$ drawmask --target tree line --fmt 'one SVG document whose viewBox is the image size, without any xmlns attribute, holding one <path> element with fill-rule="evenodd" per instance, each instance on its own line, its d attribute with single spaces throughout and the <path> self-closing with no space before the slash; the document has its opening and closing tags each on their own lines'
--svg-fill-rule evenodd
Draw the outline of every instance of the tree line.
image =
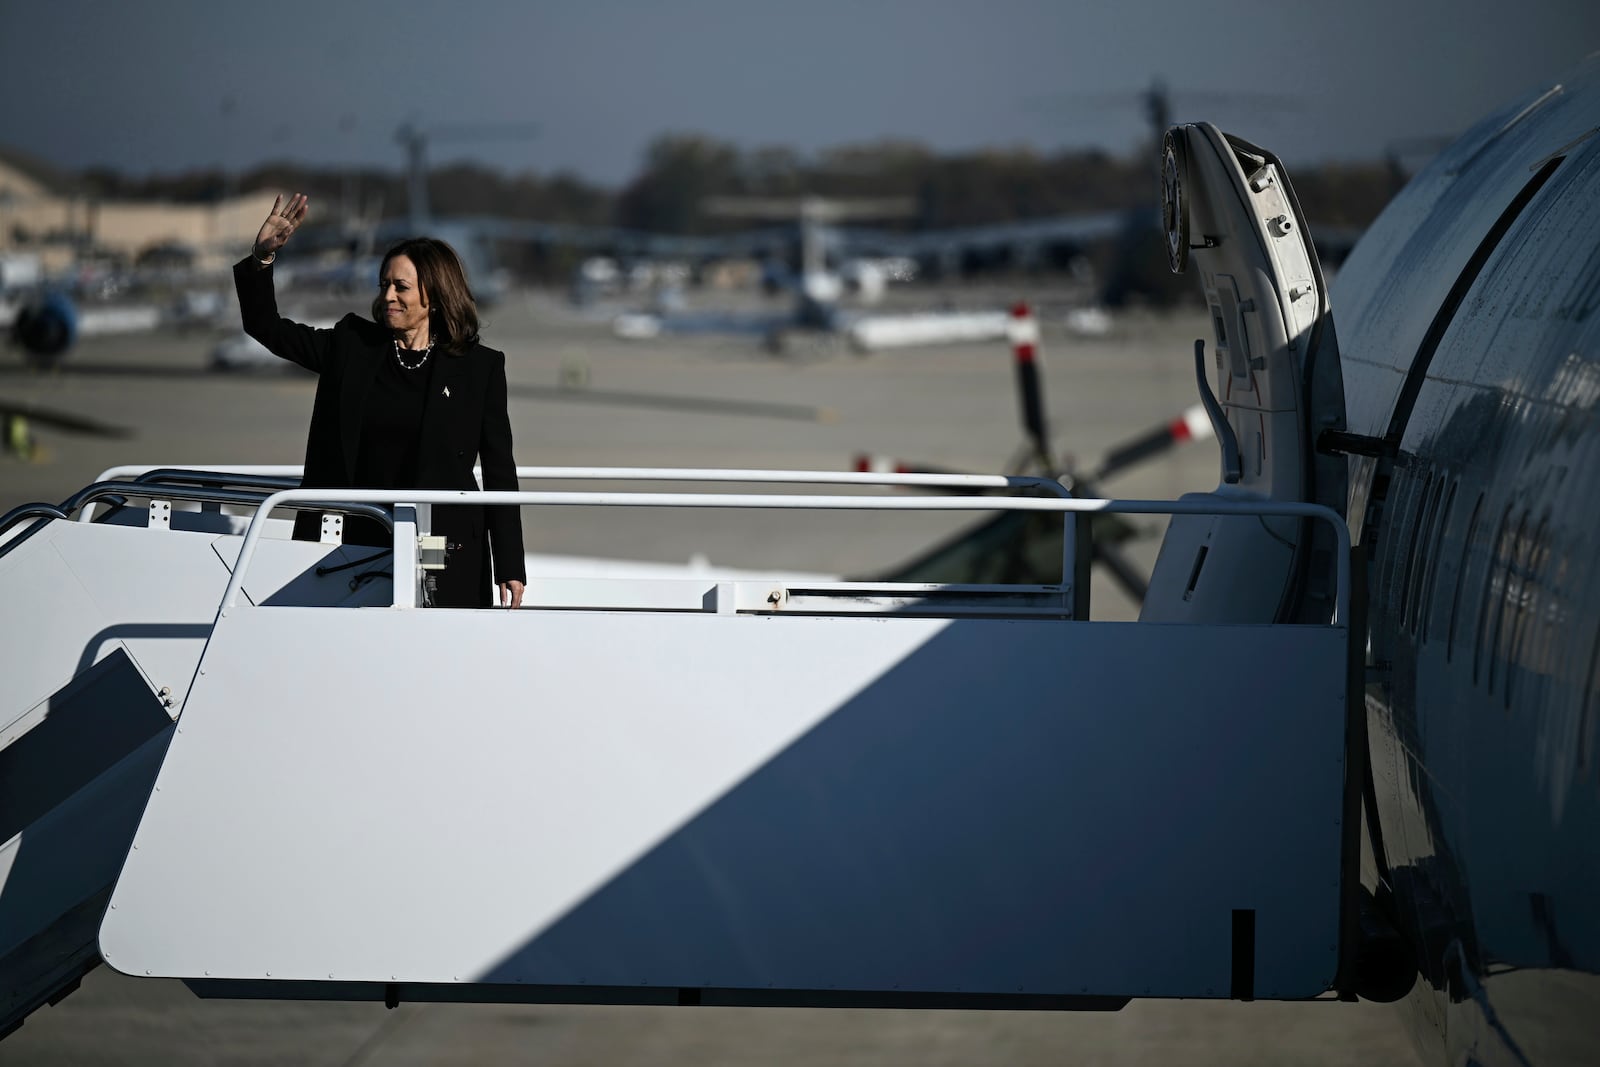
<svg viewBox="0 0 1600 1067">
<path fill-rule="evenodd" d="M 1155 155 L 1121 159 L 1099 151 L 1040 153 L 1022 147 L 942 154 L 915 142 L 893 140 L 839 147 L 808 155 L 780 146 L 745 148 L 701 134 L 679 133 L 660 136 L 648 148 L 638 174 L 620 188 L 607 187 L 571 173 L 509 173 L 474 163 L 453 163 L 431 169 L 428 190 L 434 213 L 441 215 L 488 215 L 595 226 L 616 226 L 667 234 L 714 234 L 750 226 L 748 221 L 718 217 L 707 208 L 711 197 L 901 197 L 915 204 L 909 218 L 881 223 L 884 227 L 908 229 L 946 228 L 1155 205 L 1159 198 Z M 202 202 L 257 190 L 293 188 L 309 192 L 319 203 L 377 218 L 401 217 L 406 213 L 406 175 L 374 167 L 347 169 L 280 162 L 232 175 L 215 169 L 135 178 L 97 167 L 79 175 L 90 196 Z M 1296 166 L 1290 161 L 1291 176 L 1312 224 L 1364 227 L 1395 192 L 1397 178 L 1385 163 Z"/>
</svg>

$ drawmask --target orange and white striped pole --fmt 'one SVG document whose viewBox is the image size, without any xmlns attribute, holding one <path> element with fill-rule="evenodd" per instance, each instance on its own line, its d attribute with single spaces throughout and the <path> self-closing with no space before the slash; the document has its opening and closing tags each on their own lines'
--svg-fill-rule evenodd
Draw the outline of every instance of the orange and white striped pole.
<svg viewBox="0 0 1600 1067">
<path fill-rule="evenodd" d="M 1012 348 L 1017 377 L 1021 414 L 1025 429 L 1032 442 L 1040 466 L 1049 475 L 1055 475 L 1055 465 L 1050 454 L 1048 430 L 1046 423 L 1039 366 L 1039 347 L 1040 333 L 1037 322 L 1026 302 L 1019 302 L 1012 307 L 1008 335 Z"/>
<path fill-rule="evenodd" d="M 1203 440 L 1215 435 L 1204 406 L 1197 404 L 1188 408 L 1179 416 L 1124 444 L 1109 451 L 1092 478 L 1097 481 L 1107 478 L 1123 469 L 1185 442 Z"/>
</svg>

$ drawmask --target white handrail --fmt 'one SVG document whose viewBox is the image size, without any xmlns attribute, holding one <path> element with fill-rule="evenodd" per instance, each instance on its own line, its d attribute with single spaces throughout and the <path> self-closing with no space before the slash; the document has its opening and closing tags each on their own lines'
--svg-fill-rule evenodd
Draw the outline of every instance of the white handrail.
<svg viewBox="0 0 1600 1067">
<path fill-rule="evenodd" d="M 273 493 L 261 503 L 250 523 L 222 603 L 223 612 L 235 606 L 242 579 L 262 533 L 268 513 L 287 502 L 333 503 L 518 505 L 523 506 L 598 506 L 763 509 L 923 511 L 1028 511 L 1070 513 L 1180 514 L 1301 517 L 1327 522 L 1333 529 L 1338 547 L 1334 625 L 1343 624 L 1349 617 L 1350 581 L 1349 569 L 1350 539 L 1343 518 L 1325 506 L 1300 502 L 1195 500 L 1163 501 L 1060 498 L 928 497 L 879 497 L 775 494 L 733 494 L 512 491 L 292 489 Z M 1065 537 L 1072 540 L 1071 524 L 1066 524 Z"/>
<path fill-rule="evenodd" d="M 888 485 L 981 489 L 1044 488 L 1064 497 L 1069 491 L 1056 479 L 1034 476 L 865 472 L 764 469 L 518 466 L 515 471 L 519 480 L 669 481 Z M 100 473 L 96 482 L 135 477 L 157 470 L 183 470 L 272 477 L 303 477 L 303 467 L 296 465 L 216 465 L 164 464 L 115 466 Z M 481 477 L 481 468 L 474 467 L 474 475 Z"/>
<path fill-rule="evenodd" d="M 96 477 L 95 481 L 107 481 L 140 476 L 155 470 L 166 470 L 209 471 L 221 473 L 275 477 L 303 477 L 303 465 L 259 465 L 237 464 L 207 465 L 174 463 L 170 464 L 154 464 L 120 465 L 107 468 Z"/>
</svg>

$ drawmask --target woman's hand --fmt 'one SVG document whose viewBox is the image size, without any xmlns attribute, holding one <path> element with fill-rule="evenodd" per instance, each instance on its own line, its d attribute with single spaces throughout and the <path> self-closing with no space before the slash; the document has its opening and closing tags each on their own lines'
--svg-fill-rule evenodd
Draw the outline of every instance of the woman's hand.
<svg viewBox="0 0 1600 1067">
<path fill-rule="evenodd" d="M 501 606 L 514 609 L 520 607 L 523 598 L 525 586 L 523 581 L 511 580 L 498 583 Z"/>
<path fill-rule="evenodd" d="M 290 196 L 287 205 L 281 195 L 276 198 L 272 209 L 259 231 L 252 249 L 253 256 L 261 261 L 275 254 L 286 242 L 306 216 L 308 196 L 297 193 Z"/>
</svg>

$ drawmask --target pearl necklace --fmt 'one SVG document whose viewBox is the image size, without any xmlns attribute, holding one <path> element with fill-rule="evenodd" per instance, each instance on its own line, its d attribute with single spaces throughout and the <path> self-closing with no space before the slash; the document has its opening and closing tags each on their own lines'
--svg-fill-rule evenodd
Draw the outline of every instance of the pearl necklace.
<svg viewBox="0 0 1600 1067">
<path fill-rule="evenodd" d="M 406 371 L 414 371 L 420 369 L 427 361 L 435 344 L 431 341 L 421 353 L 421 358 L 414 364 L 407 364 L 401 356 L 402 349 L 397 338 L 393 343 L 397 363 Z M 404 351 L 413 351 L 408 349 Z"/>
</svg>

